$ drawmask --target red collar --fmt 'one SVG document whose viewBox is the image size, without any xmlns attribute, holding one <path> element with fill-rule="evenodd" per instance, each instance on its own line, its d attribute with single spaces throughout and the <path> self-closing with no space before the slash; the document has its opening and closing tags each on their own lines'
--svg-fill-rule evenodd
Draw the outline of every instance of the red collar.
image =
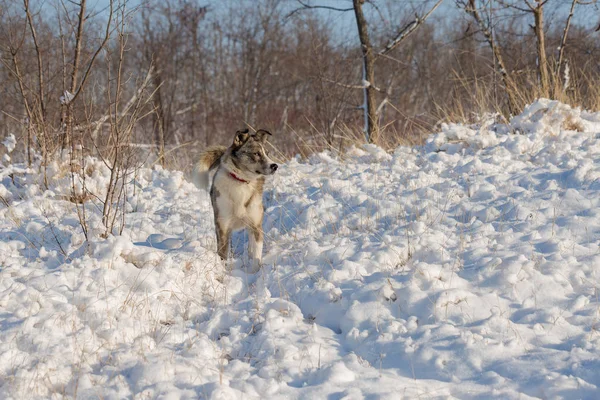
<svg viewBox="0 0 600 400">
<path fill-rule="evenodd" d="M 249 183 L 249 182 L 239 177 L 232 172 L 229 172 L 229 176 L 238 181 L 244 183 Z"/>
</svg>

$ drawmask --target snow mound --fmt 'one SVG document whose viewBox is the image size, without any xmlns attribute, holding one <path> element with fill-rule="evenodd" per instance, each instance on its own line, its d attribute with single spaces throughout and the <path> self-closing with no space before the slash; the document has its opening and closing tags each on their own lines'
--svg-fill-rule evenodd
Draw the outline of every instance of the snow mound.
<svg viewBox="0 0 600 400">
<path fill-rule="evenodd" d="M 441 127 L 442 132 L 431 136 L 427 141 L 427 148 L 431 151 L 443 151 L 451 153 L 455 153 L 459 152 L 466 147 L 477 149 L 493 146 L 499 143 L 499 139 L 496 133 L 493 129 L 494 121 L 496 116 L 492 115 L 485 116 L 481 124 L 470 126 L 452 123 L 451 124 L 443 123 Z"/>
<path fill-rule="evenodd" d="M 86 201 L 91 242 L 84 242 L 74 203 L 69 201 L 70 182 L 62 164 L 49 165 L 50 190 L 41 190 L 38 171 L 13 163 L 0 170 L 0 398 L 204 398 L 208 399 L 395 398 L 565 398 L 597 399 L 600 391 L 600 336 L 598 332 L 600 265 L 600 116 L 542 98 L 506 124 L 490 115 L 473 125 L 446 124 L 420 148 L 398 147 L 391 155 L 374 146 L 357 147 L 342 158 L 328 152 L 289 161 L 270 179 L 265 194 L 265 266 L 255 275 L 245 273 L 247 236 L 234 235 L 234 261 L 224 264 L 217 257 L 209 197 L 177 172 L 143 168 L 132 179 L 125 204 L 126 228 L 122 236 L 102 239 L 101 204 L 109 172 L 99 160 L 86 159 L 86 184 L 97 196 Z"/>
<path fill-rule="evenodd" d="M 557 135 L 564 131 L 573 131 L 580 132 L 593 131 L 595 126 L 600 122 L 600 117 L 596 114 L 586 112 L 555 100 L 539 99 L 525 108 L 523 113 L 511 119 L 511 124 L 514 128 L 523 132 L 530 133 L 534 132 L 542 134 Z"/>
</svg>

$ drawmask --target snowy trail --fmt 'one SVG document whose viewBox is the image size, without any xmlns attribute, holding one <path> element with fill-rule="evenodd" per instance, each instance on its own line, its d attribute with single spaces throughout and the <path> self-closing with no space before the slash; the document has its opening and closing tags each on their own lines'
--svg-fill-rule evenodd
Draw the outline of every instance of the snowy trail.
<svg viewBox="0 0 600 400">
<path fill-rule="evenodd" d="M 70 185 L 56 167 L 53 192 L 42 192 L 31 173 L 17 173 L 15 183 L 2 171 L 0 194 L 10 205 L 0 207 L 0 398 L 196 398 L 229 399 L 268 398 L 393 399 L 404 398 L 515 399 L 532 398 L 597 399 L 600 395 L 600 195 L 600 114 L 586 113 L 555 102 L 539 100 L 505 126 L 486 119 L 476 126 L 446 125 L 421 148 L 399 148 L 391 155 L 371 145 L 350 151 L 342 160 L 327 153 L 285 163 L 273 178 L 265 196 L 265 267 L 254 276 L 243 272 L 245 237 L 234 237 L 236 258 L 229 272 L 216 257 L 210 201 L 178 172 L 142 169 L 128 202 L 127 227 L 124 236 L 93 240 L 89 249 L 85 249 L 73 204 L 58 198 Z M 98 162 L 89 178 L 93 189 L 101 192 L 107 173 Z M 100 231 L 100 213 L 90 212 L 90 228 Z"/>
</svg>

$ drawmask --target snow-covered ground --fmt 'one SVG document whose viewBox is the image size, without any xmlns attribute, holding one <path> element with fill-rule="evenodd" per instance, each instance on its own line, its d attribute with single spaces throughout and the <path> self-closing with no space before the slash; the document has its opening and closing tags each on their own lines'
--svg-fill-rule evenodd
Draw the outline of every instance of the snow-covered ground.
<svg viewBox="0 0 600 400">
<path fill-rule="evenodd" d="M 91 245 L 85 245 L 73 203 L 63 200 L 71 185 L 60 166 L 51 166 L 51 191 L 42 191 L 37 172 L 3 161 L 0 177 L 0 398 L 76 398 L 345 399 L 453 398 L 466 399 L 600 399 L 600 116 L 542 99 L 506 124 L 498 124 L 490 117 L 473 126 L 446 125 L 421 148 L 399 147 L 391 155 L 371 145 L 352 150 L 342 158 L 327 153 L 290 161 L 279 169 L 265 193 L 265 266 L 255 275 L 244 273 L 245 236 L 239 233 L 234 239 L 235 260 L 229 271 L 216 257 L 209 196 L 195 188 L 180 172 L 143 168 L 130 184 L 124 235 L 100 239 L 101 213 L 94 198 L 88 205 Z M 100 194 L 109 175 L 100 162 L 89 160 L 88 187 Z M 9 137 L 5 147 L 15 146 Z"/>
</svg>

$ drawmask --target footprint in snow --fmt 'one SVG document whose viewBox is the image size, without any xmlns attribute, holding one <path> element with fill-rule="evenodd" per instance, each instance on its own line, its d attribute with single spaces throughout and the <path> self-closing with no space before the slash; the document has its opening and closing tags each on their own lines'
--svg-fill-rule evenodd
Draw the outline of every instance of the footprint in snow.
<svg viewBox="0 0 600 400">
<path fill-rule="evenodd" d="M 183 246 L 183 239 L 179 238 L 169 238 L 164 235 L 160 234 L 152 234 L 148 236 L 145 242 L 134 243 L 137 245 L 148 246 L 156 249 L 163 250 L 169 250 L 178 249 Z"/>
</svg>

